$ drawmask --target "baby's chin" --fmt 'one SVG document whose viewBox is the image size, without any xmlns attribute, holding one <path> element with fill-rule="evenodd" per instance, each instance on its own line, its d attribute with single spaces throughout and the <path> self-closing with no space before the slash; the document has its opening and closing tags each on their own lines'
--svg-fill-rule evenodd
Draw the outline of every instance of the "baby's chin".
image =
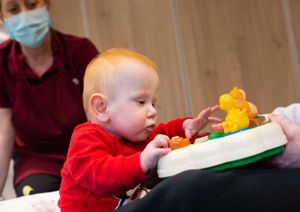
<svg viewBox="0 0 300 212">
<path fill-rule="evenodd" d="M 132 142 L 135 143 L 145 142 L 145 141 L 149 136 L 151 133 L 152 132 L 145 132 L 143 133 L 135 136 L 131 136 L 126 139 L 130 141 Z"/>
</svg>

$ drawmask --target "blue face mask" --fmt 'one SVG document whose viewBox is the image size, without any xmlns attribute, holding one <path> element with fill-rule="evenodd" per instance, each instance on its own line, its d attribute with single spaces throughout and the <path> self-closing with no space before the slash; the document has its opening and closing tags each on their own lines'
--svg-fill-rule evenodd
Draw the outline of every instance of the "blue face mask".
<svg viewBox="0 0 300 212">
<path fill-rule="evenodd" d="M 40 8 L 32 10 L 15 15 L 8 18 L 4 19 L 4 23 L 11 38 L 26 46 L 31 48 L 35 48 L 41 46 L 44 41 L 51 26 L 51 21 L 46 7 Z"/>
</svg>

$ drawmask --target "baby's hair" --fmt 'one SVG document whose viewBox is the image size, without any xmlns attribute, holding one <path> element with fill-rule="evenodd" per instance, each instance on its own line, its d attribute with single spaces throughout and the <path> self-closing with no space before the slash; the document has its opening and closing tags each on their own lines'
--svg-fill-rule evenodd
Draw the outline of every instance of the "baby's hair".
<svg viewBox="0 0 300 212">
<path fill-rule="evenodd" d="M 88 114 L 89 106 L 88 108 L 89 102 L 89 98 L 95 93 L 106 93 L 112 89 L 113 82 L 118 78 L 118 75 L 121 71 L 121 64 L 128 59 L 144 64 L 152 70 L 156 71 L 156 66 L 154 62 L 145 56 L 136 52 L 121 48 L 112 48 L 100 54 L 93 59 L 89 64 L 86 69 L 84 77 L 83 102 L 84 109 Z"/>
</svg>

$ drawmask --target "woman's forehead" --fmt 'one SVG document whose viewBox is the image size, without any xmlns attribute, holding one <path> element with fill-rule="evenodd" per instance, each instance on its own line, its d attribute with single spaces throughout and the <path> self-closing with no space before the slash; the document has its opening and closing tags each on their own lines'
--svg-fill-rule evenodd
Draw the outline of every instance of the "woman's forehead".
<svg viewBox="0 0 300 212">
<path fill-rule="evenodd" d="M 49 0 L 0 0 L 0 3 L 1 5 L 7 3 L 20 3 L 18 4 L 25 3 L 29 3 L 42 2 L 47 4 L 51 1 Z"/>
</svg>

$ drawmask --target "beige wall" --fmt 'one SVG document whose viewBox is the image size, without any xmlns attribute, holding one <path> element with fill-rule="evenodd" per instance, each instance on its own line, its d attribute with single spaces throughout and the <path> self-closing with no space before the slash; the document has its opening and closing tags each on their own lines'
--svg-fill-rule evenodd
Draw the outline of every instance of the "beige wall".
<svg viewBox="0 0 300 212">
<path fill-rule="evenodd" d="M 230 90 L 233 86 L 237 85 L 246 91 L 248 99 L 257 105 L 261 113 L 268 113 L 278 106 L 284 106 L 300 100 L 299 58 L 300 40 L 299 16 L 300 1 L 294 0 L 149 0 L 52 0 L 52 14 L 54 26 L 63 32 L 87 36 L 93 41 L 100 51 L 115 47 L 123 47 L 138 51 L 150 57 L 157 63 L 161 80 L 159 109 L 161 122 L 180 116 L 195 115 L 203 108 L 216 103 L 220 95 Z"/>
</svg>

